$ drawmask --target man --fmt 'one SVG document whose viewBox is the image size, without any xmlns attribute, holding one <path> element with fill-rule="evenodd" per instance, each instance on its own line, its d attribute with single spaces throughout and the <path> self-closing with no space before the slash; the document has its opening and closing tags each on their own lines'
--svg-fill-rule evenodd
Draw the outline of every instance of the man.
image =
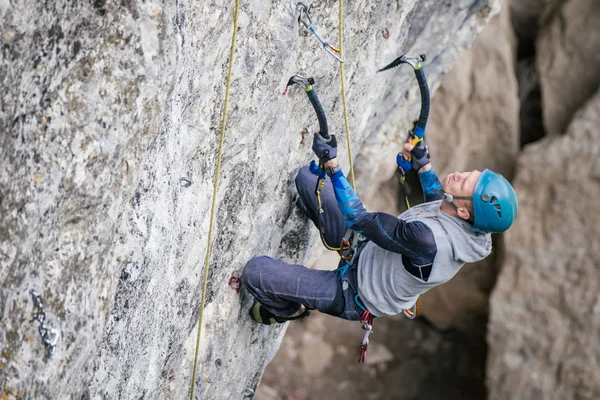
<svg viewBox="0 0 600 400">
<path fill-rule="evenodd" d="M 350 266 L 342 261 L 338 269 L 332 271 L 312 270 L 300 265 L 293 265 L 267 257 L 253 257 L 243 269 L 242 282 L 256 300 L 249 313 L 256 322 L 267 324 L 280 323 L 308 316 L 313 309 L 349 320 L 359 320 L 363 312 L 368 311 L 374 316 L 393 315 L 412 308 L 420 294 L 451 279 L 465 263 L 478 262 L 491 253 L 491 233 L 507 231 L 516 216 L 518 205 L 516 195 L 510 183 L 500 175 L 488 170 L 448 174 L 440 183 L 431 165 L 428 150 L 424 140 L 413 147 L 408 140 L 397 160 L 398 165 L 405 171 L 411 167 L 417 171 L 425 196 L 425 203 L 405 211 L 398 217 L 383 213 L 366 211 L 341 171 L 337 161 L 337 145 L 334 134 L 327 143 L 319 134 L 314 134 L 313 149 L 329 176 L 321 193 L 323 213 L 320 220 L 326 241 L 331 244 L 339 244 L 348 228 L 366 238 L 358 248 Z M 317 200 L 314 191 L 317 178 L 304 166 L 297 175 L 296 184 L 302 205 L 313 222 L 319 225 Z"/>
</svg>

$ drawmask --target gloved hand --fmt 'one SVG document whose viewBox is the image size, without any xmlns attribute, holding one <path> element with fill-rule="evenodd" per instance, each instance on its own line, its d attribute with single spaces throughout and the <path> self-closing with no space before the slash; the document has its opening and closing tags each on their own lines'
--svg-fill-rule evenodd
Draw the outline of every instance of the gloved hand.
<svg viewBox="0 0 600 400">
<path fill-rule="evenodd" d="M 429 163 L 430 163 L 430 156 L 427 145 L 424 139 L 418 143 L 411 151 L 412 155 L 412 165 L 413 169 L 418 170 L 422 167 Z"/>
<path fill-rule="evenodd" d="M 399 152 L 396 159 L 397 164 L 401 171 L 403 175 L 405 175 L 411 170 L 412 166 L 412 162 L 408 160 L 405 159 L 404 156 L 403 152 Z"/>
<path fill-rule="evenodd" d="M 328 140 L 326 141 L 319 133 L 315 133 L 314 136 L 312 148 L 319 160 L 320 165 L 324 164 L 328 161 L 332 159 L 337 157 L 337 143 L 335 135 L 330 135 Z"/>
<path fill-rule="evenodd" d="M 427 145 L 424 140 L 420 141 L 416 146 L 412 146 L 412 136 L 409 136 L 407 143 L 404 144 L 404 152 L 398 153 L 396 163 L 405 175 L 411 168 L 418 171 L 419 169 L 430 162 L 430 157 Z M 410 156 L 411 160 L 407 160 Z"/>
</svg>

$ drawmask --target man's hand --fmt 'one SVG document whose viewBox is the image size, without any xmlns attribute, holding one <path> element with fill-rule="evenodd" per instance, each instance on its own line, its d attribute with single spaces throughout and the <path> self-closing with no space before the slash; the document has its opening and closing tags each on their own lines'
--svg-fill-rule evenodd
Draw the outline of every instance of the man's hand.
<svg viewBox="0 0 600 400">
<path fill-rule="evenodd" d="M 314 136 L 312 148 L 319 160 L 320 165 L 324 165 L 329 161 L 337 157 L 337 143 L 335 135 L 332 134 L 327 141 L 317 132 Z"/>
<path fill-rule="evenodd" d="M 403 152 L 397 155 L 397 163 L 400 169 L 406 174 L 411 168 L 416 170 L 419 172 L 424 172 L 431 169 L 430 160 L 430 155 L 425 140 L 419 141 L 415 147 L 412 143 L 412 135 L 409 135 L 404 146 Z M 407 160 L 411 159 L 411 161 Z"/>
<path fill-rule="evenodd" d="M 422 140 L 416 144 L 410 151 L 412 154 L 412 166 L 415 170 L 419 171 L 425 166 L 430 164 L 430 156 L 427 145 L 425 141 L 426 140 Z M 406 148 L 408 144 L 405 144 L 405 148 Z"/>
<path fill-rule="evenodd" d="M 410 171 L 412 167 L 412 163 L 405 158 L 410 157 L 410 151 L 408 151 L 409 156 L 405 155 L 406 151 L 406 149 L 403 153 L 398 153 L 396 160 L 397 164 L 401 171 L 403 175 L 405 175 Z"/>
</svg>

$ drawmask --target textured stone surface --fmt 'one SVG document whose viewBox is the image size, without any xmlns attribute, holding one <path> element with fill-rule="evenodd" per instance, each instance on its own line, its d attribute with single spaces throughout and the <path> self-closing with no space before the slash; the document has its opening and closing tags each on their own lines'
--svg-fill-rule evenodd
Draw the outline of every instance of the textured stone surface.
<svg viewBox="0 0 600 400">
<path fill-rule="evenodd" d="M 596 92 L 600 82 L 600 32 L 597 25 L 600 18 L 600 3 L 596 0 L 568 0 L 556 12 L 551 20 L 542 27 L 539 33 L 537 43 L 537 66 L 541 87 L 544 124 L 547 135 L 555 135 L 562 134 L 566 128 L 572 116 Z"/>
<path fill-rule="evenodd" d="M 536 42 L 540 27 L 553 18 L 556 12 L 565 0 L 509 0 L 512 25 L 517 38 L 517 59 L 516 74 L 519 88 L 520 116 L 520 142 L 521 146 L 534 142 L 545 136 L 545 132 L 542 111 L 542 98 L 537 66 L 537 55 Z"/>
<path fill-rule="evenodd" d="M 22 392 L 29 398 L 185 398 L 189 390 L 194 352 L 221 114 L 225 90 L 233 3 L 211 2 L 26 2 L 0 0 L 0 37 L 2 41 L 0 120 L 2 169 L 0 173 L 0 299 L 1 331 L 0 383 L 3 391 Z M 293 88 L 286 98 L 279 96 L 292 73 L 313 74 L 333 132 L 342 131 L 342 118 L 337 65 L 297 23 L 292 2 L 243 2 L 240 16 L 221 180 L 216 201 L 216 216 L 200 346 L 196 398 L 241 398 L 251 396 L 282 335 L 282 328 L 260 327 L 250 322 L 245 311 L 249 300 L 226 286 L 230 275 L 254 254 L 278 255 L 290 261 L 303 261 L 305 248 L 314 238 L 306 235 L 305 222 L 291 206 L 289 188 L 296 169 L 311 158 L 308 133 L 316 128 L 315 117 L 302 91 Z M 425 68 L 434 87 L 499 6 L 497 1 L 405 2 L 365 0 L 346 4 L 346 69 L 354 150 L 361 149 L 375 174 L 379 160 L 391 160 L 418 110 L 418 90 L 410 69 L 376 76 L 375 70 L 405 51 L 426 52 L 431 61 Z M 28 324 L 33 309 L 28 289 L 38 289 L 62 337 L 53 356 L 45 359 L 35 324 Z M 323 36 L 336 43 L 337 1 L 315 3 L 311 13 Z M 191 187 L 183 187 L 178 180 L 185 176 L 192 180 Z M 368 188 L 369 174 L 364 174 L 362 187 Z"/>
<path fill-rule="evenodd" d="M 527 147 L 521 157 L 514 185 L 519 198 L 519 215 L 513 228 L 504 236 L 506 253 L 500 276 L 492 296 L 488 338 L 490 352 L 487 365 L 487 384 L 491 399 L 524 398 L 596 399 L 600 397 L 600 304 L 598 294 L 600 290 L 600 229 L 598 224 L 600 188 L 600 93 L 597 93 L 576 116 L 563 137 L 550 137 Z"/>
<path fill-rule="evenodd" d="M 531 42 L 535 41 L 540 26 L 544 25 L 547 20 L 552 18 L 557 9 L 568 0 L 508 0 L 510 8 L 511 18 L 514 28 L 516 34 L 523 43 L 528 46 Z"/>
<path fill-rule="evenodd" d="M 489 168 L 510 177 L 513 172 L 513 165 L 519 150 L 519 134 L 518 117 L 519 107 L 517 83 L 515 77 L 515 41 L 510 22 L 508 8 L 505 8 L 481 34 L 471 51 L 462 53 L 453 69 L 444 78 L 444 83 L 432 101 L 432 111 L 427 133 L 435 168 L 441 174 L 458 171 Z"/>
</svg>

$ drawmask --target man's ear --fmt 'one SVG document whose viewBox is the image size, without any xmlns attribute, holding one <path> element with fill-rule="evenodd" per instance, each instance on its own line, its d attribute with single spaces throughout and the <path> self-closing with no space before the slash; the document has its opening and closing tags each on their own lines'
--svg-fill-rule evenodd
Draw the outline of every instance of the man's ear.
<svg viewBox="0 0 600 400">
<path fill-rule="evenodd" d="M 466 208 L 460 207 L 461 208 L 457 208 L 457 213 L 459 217 L 467 221 L 469 221 L 470 217 L 471 216 L 469 212 Z"/>
</svg>

